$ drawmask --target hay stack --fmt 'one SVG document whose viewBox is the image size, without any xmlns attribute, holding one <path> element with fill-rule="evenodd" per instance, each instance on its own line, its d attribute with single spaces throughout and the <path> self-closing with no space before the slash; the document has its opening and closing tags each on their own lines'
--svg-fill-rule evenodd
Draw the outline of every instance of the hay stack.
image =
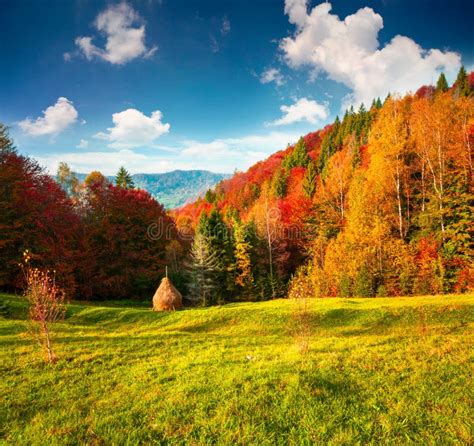
<svg viewBox="0 0 474 446">
<path fill-rule="evenodd" d="M 182 308 L 182 296 L 180 292 L 175 288 L 169 279 L 166 276 L 162 281 L 155 294 L 153 298 L 153 311 L 174 311 Z"/>
</svg>

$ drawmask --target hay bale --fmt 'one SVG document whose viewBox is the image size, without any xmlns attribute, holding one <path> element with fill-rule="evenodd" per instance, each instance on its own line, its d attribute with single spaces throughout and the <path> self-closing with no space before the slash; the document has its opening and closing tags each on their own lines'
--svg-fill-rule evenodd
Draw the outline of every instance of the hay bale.
<svg viewBox="0 0 474 446">
<path fill-rule="evenodd" d="M 174 311 L 182 308 L 182 296 L 180 292 L 175 288 L 169 279 L 166 276 L 162 281 L 155 294 L 153 298 L 153 311 Z"/>
</svg>

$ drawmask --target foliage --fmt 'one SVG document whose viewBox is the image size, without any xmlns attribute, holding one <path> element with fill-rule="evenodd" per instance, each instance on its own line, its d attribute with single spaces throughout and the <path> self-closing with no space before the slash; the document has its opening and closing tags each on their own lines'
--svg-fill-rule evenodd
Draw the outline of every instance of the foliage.
<svg viewBox="0 0 474 446">
<path fill-rule="evenodd" d="M 22 266 L 26 284 L 24 293 L 29 305 L 29 317 L 32 323 L 33 334 L 44 352 L 46 361 L 49 363 L 55 362 L 57 358 L 53 350 L 51 324 L 63 318 L 66 310 L 64 306 L 65 293 L 56 283 L 55 276 L 55 272 L 44 271 L 30 266 L 31 255 L 27 249 L 23 255 L 24 258 Z"/>
<path fill-rule="evenodd" d="M 219 270 L 219 263 L 216 254 L 212 252 L 210 244 L 206 237 L 201 233 L 197 233 L 192 244 L 190 254 L 191 259 L 189 269 L 191 282 L 189 288 L 190 293 L 189 297 L 192 301 L 200 303 L 205 306 L 210 304 L 215 303 L 214 296 L 215 292 L 218 287 L 217 277 Z"/>
<path fill-rule="evenodd" d="M 81 187 L 79 179 L 77 177 L 66 163 L 60 162 L 58 166 L 56 177 L 57 182 L 61 185 L 70 198 L 78 198 L 81 192 L 80 187 Z"/>
<path fill-rule="evenodd" d="M 115 178 L 115 185 L 122 188 L 127 189 L 133 189 L 135 186 L 133 179 L 129 172 L 122 166 L 121 166 L 118 171 Z"/>
<path fill-rule="evenodd" d="M 445 76 L 444 73 L 441 73 L 438 79 L 436 86 L 436 92 L 438 92 L 445 93 L 447 90 L 448 92 L 449 87 Z"/>
</svg>

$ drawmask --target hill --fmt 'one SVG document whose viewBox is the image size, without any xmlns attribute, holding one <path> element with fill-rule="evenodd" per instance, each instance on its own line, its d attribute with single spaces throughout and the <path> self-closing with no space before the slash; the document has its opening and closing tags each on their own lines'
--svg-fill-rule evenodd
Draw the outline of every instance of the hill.
<svg viewBox="0 0 474 446">
<path fill-rule="evenodd" d="M 147 307 L 72 304 L 68 306 L 66 319 L 54 327 L 58 363 L 47 367 L 38 355 L 35 341 L 27 337 L 24 301 L 10 295 L 1 295 L 3 315 L 0 319 L 1 371 L 0 390 L 2 401 L 0 442 L 7 444 L 321 444 L 471 444 L 469 387 L 471 379 L 470 355 L 473 345 L 472 333 L 474 296 L 465 296 L 358 299 L 309 299 L 306 304 L 293 300 L 232 304 L 221 307 L 191 309 L 173 313 L 154 313 Z"/>
<path fill-rule="evenodd" d="M 204 195 L 207 190 L 213 187 L 222 180 L 230 177 L 232 175 L 226 174 L 216 173 L 204 170 L 176 170 L 171 172 L 146 174 L 140 173 L 131 175 L 136 186 L 147 191 L 156 199 L 168 209 L 177 208 L 195 200 Z M 83 181 L 87 175 L 82 173 L 76 173 L 79 180 Z M 114 182 L 114 177 L 109 175 L 109 181 Z"/>
<path fill-rule="evenodd" d="M 471 205 L 473 178 L 472 147 L 474 143 L 474 76 L 461 69 L 455 83 L 449 88 L 439 81 L 437 86 L 423 86 L 413 94 L 388 96 L 385 100 L 375 99 L 370 107 L 351 108 L 325 128 L 304 136 L 295 144 L 218 184 L 213 192 L 177 210 L 174 214 L 178 228 L 195 227 L 199 243 L 207 239 L 209 260 L 216 256 L 229 273 L 215 284 L 217 301 L 232 292 L 231 298 L 242 300 L 283 296 L 290 293 L 326 296 L 383 296 L 461 292 L 472 289 L 474 282 L 469 230 L 473 217 Z M 236 235 L 228 240 L 211 235 L 228 231 Z"/>
</svg>

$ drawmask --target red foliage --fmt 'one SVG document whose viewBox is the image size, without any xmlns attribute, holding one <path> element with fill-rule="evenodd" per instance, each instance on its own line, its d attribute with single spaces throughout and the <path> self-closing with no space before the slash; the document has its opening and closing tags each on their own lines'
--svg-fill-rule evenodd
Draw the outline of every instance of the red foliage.
<svg viewBox="0 0 474 446">
<path fill-rule="evenodd" d="M 433 96 L 435 92 L 435 88 L 431 85 L 425 85 L 421 87 L 420 87 L 415 94 L 415 97 L 418 98 L 430 98 Z"/>
<path fill-rule="evenodd" d="M 474 88 L 474 71 L 471 71 L 468 76 L 468 80 L 471 90 L 473 90 Z"/>
<path fill-rule="evenodd" d="M 48 269 L 55 269 L 58 280 L 69 294 L 75 291 L 76 283 L 74 276 L 74 259 L 78 257 L 77 245 L 80 221 L 71 202 L 63 190 L 50 176 L 46 175 L 34 160 L 9 152 L 0 154 L 0 207 L 2 211 L 0 215 L 0 262 L 2 266 L 0 273 L 0 286 L 12 287 L 19 284 L 20 276 L 18 265 L 24 250 L 29 249 L 33 256 L 32 262 Z"/>
<path fill-rule="evenodd" d="M 166 258 L 166 248 L 170 241 L 177 239 L 176 228 L 173 221 L 166 213 L 163 207 L 145 190 L 125 189 L 108 184 L 104 186 L 93 187 L 88 194 L 88 208 L 84 223 L 84 260 L 81 273 L 83 278 L 81 294 L 84 297 L 118 298 L 149 295 L 164 274 Z"/>
</svg>

